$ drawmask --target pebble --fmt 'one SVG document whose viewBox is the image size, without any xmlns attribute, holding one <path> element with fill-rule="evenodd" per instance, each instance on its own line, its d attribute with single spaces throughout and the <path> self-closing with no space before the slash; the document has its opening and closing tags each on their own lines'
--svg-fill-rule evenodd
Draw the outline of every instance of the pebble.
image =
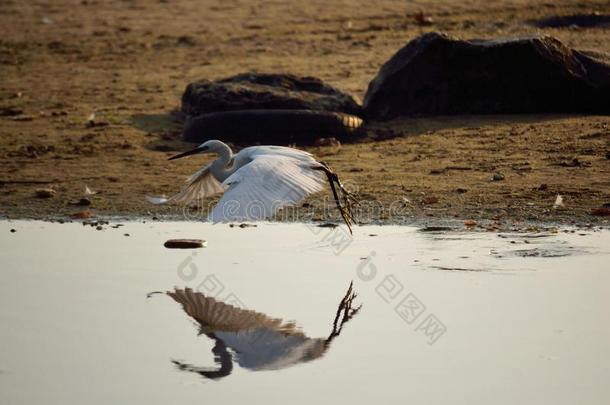
<svg viewBox="0 0 610 405">
<path fill-rule="evenodd" d="M 80 198 L 78 202 L 74 203 L 74 205 L 81 206 L 87 206 L 91 205 L 91 200 L 90 200 L 87 198 Z"/>
<path fill-rule="evenodd" d="M 40 198 L 52 198 L 56 193 L 56 191 L 52 189 L 48 188 L 49 189 L 39 189 L 35 190 L 35 197 Z"/>
<path fill-rule="evenodd" d="M 78 219 L 84 219 L 93 217 L 94 215 L 91 211 L 87 211 L 87 210 L 85 211 L 81 211 L 71 215 L 73 216 L 71 217 Z"/>
<path fill-rule="evenodd" d="M 600 207 L 602 208 L 593 208 L 591 211 L 591 215 L 598 216 L 610 216 L 610 208 Z"/>
<path fill-rule="evenodd" d="M 429 196 L 427 197 L 426 197 L 421 201 L 425 204 L 435 204 L 439 202 L 439 201 L 438 197 L 434 196 Z"/>
<path fill-rule="evenodd" d="M 171 249 L 189 249 L 200 248 L 204 247 L 204 241 L 199 239 L 170 239 L 164 243 L 164 247 Z"/>
<path fill-rule="evenodd" d="M 12 233 L 15 233 L 16 231 L 16 229 L 10 229 L 11 234 Z"/>
<path fill-rule="evenodd" d="M 493 174 L 492 180 L 495 181 L 501 181 L 505 179 L 505 175 L 504 174 L 500 172 L 497 172 Z"/>
</svg>

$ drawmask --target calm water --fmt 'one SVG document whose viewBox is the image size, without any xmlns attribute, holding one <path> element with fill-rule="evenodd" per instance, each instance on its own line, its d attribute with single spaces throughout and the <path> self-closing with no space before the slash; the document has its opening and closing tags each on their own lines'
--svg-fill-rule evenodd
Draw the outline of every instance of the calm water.
<svg viewBox="0 0 610 405">
<path fill-rule="evenodd" d="M 345 403 L 360 404 L 402 402 L 434 404 L 472 403 L 603 404 L 610 395 L 610 324 L 610 232 L 541 234 L 429 233 L 406 227 L 358 227 L 352 240 L 339 229 L 317 228 L 301 224 L 266 224 L 244 229 L 195 223 L 131 223 L 99 231 L 87 225 L 16 221 L 0 223 L 0 402 L 6 404 L 159 403 L 285 403 Z M 341 316 L 332 330 L 338 307 L 352 280 L 356 294 L 351 309 L 361 308 L 341 327 Z M 208 247 L 196 250 L 167 250 L 162 245 L 168 238 L 205 238 Z M 184 306 L 164 292 L 187 287 L 194 289 Z"/>
</svg>

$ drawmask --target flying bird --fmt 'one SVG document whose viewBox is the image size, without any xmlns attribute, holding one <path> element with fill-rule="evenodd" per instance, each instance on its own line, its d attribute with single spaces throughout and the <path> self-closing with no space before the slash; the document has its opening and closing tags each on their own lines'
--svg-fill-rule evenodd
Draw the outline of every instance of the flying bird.
<svg viewBox="0 0 610 405">
<path fill-rule="evenodd" d="M 236 307 L 187 288 L 167 292 L 199 326 L 199 335 L 205 335 L 216 343 L 212 349 L 217 368 L 199 367 L 176 360 L 171 360 L 179 369 L 196 373 L 207 379 L 217 379 L 228 376 L 232 372 L 234 362 L 245 368 L 253 371 L 281 369 L 322 357 L 328 349 L 332 341 L 339 336 L 344 325 L 358 313 L 362 305 L 353 308 L 353 301 L 356 296 L 351 283 L 348 290 L 340 302 L 335 315 L 330 334 L 322 338 L 311 338 L 306 335 L 292 323 L 287 323 L 280 319 L 270 317 L 262 313 Z"/>
<path fill-rule="evenodd" d="M 328 180 L 337 207 L 350 232 L 354 220 L 351 207 L 356 200 L 342 185 L 337 175 L 323 162 L 317 161 L 311 153 L 292 148 L 279 146 L 256 146 L 244 148 L 235 155 L 229 146 L 218 140 L 210 140 L 193 149 L 169 158 L 171 160 L 197 154 L 216 153 L 219 157 L 210 164 L 202 168 L 189 177 L 185 187 L 178 193 L 168 198 L 160 197 L 147 197 L 150 203 L 159 204 L 171 202 L 186 203 L 224 192 L 222 197 L 207 218 L 213 222 L 226 222 L 238 220 L 263 220 L 274 216 L 280 208 L 298 204 L 311 194 L 321 191 Z"/>
</svg>

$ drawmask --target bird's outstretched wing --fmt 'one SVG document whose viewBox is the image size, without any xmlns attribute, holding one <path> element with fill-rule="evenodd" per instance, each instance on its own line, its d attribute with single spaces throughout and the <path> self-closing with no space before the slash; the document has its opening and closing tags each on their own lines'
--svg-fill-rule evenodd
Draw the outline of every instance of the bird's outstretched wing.
<svg viewBox="0 0 610 405">
<path fill-rule="evenodd" d="M 237 332 L 261 329 L 269 329 L 287 335 L 303 335 L 301 331 L 296 327 L 294 323 L 286 323 L 280 319 L 276 318 L 272 318 L 262 313 L 236 307 L 217 300 L 212 297 L 208 297 L 199 292 L 195 292 L 189 288 L 166 291 L 175 301 L 181 304 L 184 311 L 200 325 L 200 331 L 204 333 Z"/>
<path fill-rule="evenodd" d="M 214 195 L 225 191 L 226 187 L 216 180 L 210 172 L 210 164 L 196 172 L 188 178 L 185 187 L 179 192 L 168 198 L 147 196 L 147 200 L 154 204 L 162 204 L 170 202 L 182 203 L 186 203 Z"/>
<path fill-rule="evenodd" d="M 236 307 L 211 298 L 187 288 L 183 290 L 179 289 L 167 292 L 174 300 L 181 304 L 185 312 L 199 324 L 200 331 L 218 342 L 222 342 L 222 346 L 230 349 L 234 352 L 240 366 L 253 370 L 282 368 L 321 356 L 326 350 L 325 339 L 311 339 L 306 336 L 292 323 L 286 323 L 279 319 L 269 317 L 265 314 Z M 188 364 L 180 362 L 176 364 L 183 369 L 197 372 L 201 369 Z"/>
<path fill-rule="evenodd" d="M 321 191 L 325 182 L 323 174 L 310 168 L 317 163 L 307 153 L 293 155 L 286 153 L 279 153 L 271 149 L 268 153 L 257 153 L 250 157 L 252 160 L 237 170 L 221 184 L 229 187 L 208 218 L 213 222 L 225 222 L 239 220 L 262 220 L 274 216 L 279 208 L 289 205 L 294 205 L 305 199 L 308 195 Z"/>
</svg>

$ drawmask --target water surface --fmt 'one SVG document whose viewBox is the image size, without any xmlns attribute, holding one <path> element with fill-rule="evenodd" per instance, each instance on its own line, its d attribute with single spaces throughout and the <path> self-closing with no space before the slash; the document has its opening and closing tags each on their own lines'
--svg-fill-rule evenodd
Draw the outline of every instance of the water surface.
<svg viewBox="0 0 610 405">
<path fill-rule="evenodd" d="M 180 222 L 136 223 L 100 230 L 78 224 L 0 222 L 0 402 L 8 404 L 135 403 L 280 403 L 349 403 L 358 404 L 404 402 L 435 404 L 457 403 L 542 404 L 603 403 L 609 396 L 610 237 L 610 232 L 519 234 L 452 232 L 423 232 L 407 227 L 357 227 L 352 239 L 343 230 L 299 224 L 263 224 L 247 228 Z M 234 321 L 204 329 L 182 305 L 165 293 L 186 288 L 233 309 L 236 320 L 246 308 L 280 324 L 257 320 L 256 328 Z M 363 305 L 328 343 L 340 303 L 351 281 L 356 294 L 351 309 Z M 162 245 L 169 238 L 199 238 L 207 240 L 207 248 L 195 250 L 168 250 Z"/>
</svg>

